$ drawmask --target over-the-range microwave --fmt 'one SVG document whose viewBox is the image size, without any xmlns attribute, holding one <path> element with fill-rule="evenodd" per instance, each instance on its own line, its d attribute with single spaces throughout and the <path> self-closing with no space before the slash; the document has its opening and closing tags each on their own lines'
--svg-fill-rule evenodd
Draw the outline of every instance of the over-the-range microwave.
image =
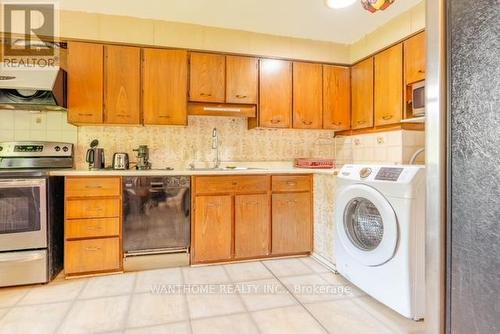
<svg viewBox="0 0 500 334">
<path fill-rule="evenodd" d="M 414 117 L 423 116 L 425 113 L 425 81 L 421 81 L 411 85 L 411 96 L 412 116 Z"/>
</svg>

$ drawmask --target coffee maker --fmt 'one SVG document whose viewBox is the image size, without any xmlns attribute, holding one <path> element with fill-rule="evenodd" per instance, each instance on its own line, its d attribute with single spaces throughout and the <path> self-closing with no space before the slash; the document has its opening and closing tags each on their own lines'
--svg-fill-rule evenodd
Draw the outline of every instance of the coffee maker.
<svg viewBox="0 0 500 334">
<path fill-rule="evenodd" d="M 152 164 L 149 161 L 149 149 L 147 145 L 141 145 L 136 149 L 133 150 L 138 153 L 137 154 L 137 160 L 136 169 L 140 170 L 144 170 L 151 169 Z"/>
<path fill-rule="evenodd" d="M 90 145 L 90 149 L 87 150 L 86 155 L 86 161 L 89 165 L 89 169 L 104 169 L 105 167 L 105 160 L 104 149 L 96 147 L 98 146 L 98 140 L 96 139 L 92 141 Z"/>
</svg>

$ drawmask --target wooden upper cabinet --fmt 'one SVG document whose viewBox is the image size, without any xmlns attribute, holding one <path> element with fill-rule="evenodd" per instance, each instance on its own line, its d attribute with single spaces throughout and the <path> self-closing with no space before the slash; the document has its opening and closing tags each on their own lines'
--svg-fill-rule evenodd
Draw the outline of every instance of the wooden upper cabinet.
<svg viewBox="0 0 500 334">
<path fill-rule="evenodd" d="M 403 48 L 402 44 L 398 44 L 377 54 L 374 58 L 375 78 L 374 104 L 375 116 L 375 126 L 400 123 L 403 109 Z"/>
<path fill-rule="evenodd" d="M 143 93 L 143 118 L 144 124 L 161 125 L 187 125 L 187 100 L 188 78 L 188 55 L 186 50 L 173 50 L 151 49 L 145 48 L 143 52 L 142 85 Z"/>
<path fill-rule="evenodd" d="M 255 104 L 257 103 L 258 81 L 258 59 L 249 57 L 231 56 L 226 56 L 226 103 L 232 103 Z"/>
<path fill-rule="evenodd" d="M 225 56 L 223 55 L 203 53 L 198 53 L 192 52 L 190 58 L 190 79 L 189 100 L 195 102 L 202 102 L 225 103 Z"/>
<path fill-rule="evenodd" d="M 351 96 L 350 71 L 349 67 L 343 67 L 328 65 L 323 65 L 323 128 L 337 130 L 337 131 L 350 129 Z"/>
<path fill-rule="evenodd" d="M 293 64 L 293 128 L 306 129 L 317 129 L 322 128 L 322 116 L 323 112 L 322 97 L 323 82 L 322 75 L 322 64 L 295 62 Z"/>
<path fill-rule="evenodd" d="M 68 42 L 68 122 L 77 124 L 82 123 L 95 124 L 99 124 L 103 122 L 103 45 L 98 44 L 75 42 Z"/>
<path fill-rule="evenodd" d="M 271 228 L 270 215 L 270 196 L 267 194 L 252 194 L 248 195 L 235 195 L 235 258 L 248 258 L 268 255 L 270 251 L 270 232 Z"/>
<path fill-rule="evenodd" d="M 105 122 L 112 124 L 141 124 L 140 113 L 140 48 L 123 46 L 115 46 L 107 45 L 105 49 Z"/>
<path fill-rule="evenodd" d="M 352 100 L 351 109 L 352 107 L 351 116 L 351 129 L 360 129 L 373 127 L 373 100 L 374 96 L 373 67 L 374 62 L 372 57 L 367 59 L 354 65 L 351 69 L 351 94 Z"/>
<path fill-rule="evenodd" d="M 404 59 L 406 84 L 411 84 L 425 79 L 426 71 L 426 36 L 425 32 L 422 32 L 410 38 L 404 42 Z"/>
<path fill-rule="evenodd" d="M 274 128 L 290 128 L 292 124 L 292 63 L 288 61 L 271 59 L 261 59 L 259 69 L 260 76 L 259 97 L 259 124 L 261 127 Z"/>
</svg>

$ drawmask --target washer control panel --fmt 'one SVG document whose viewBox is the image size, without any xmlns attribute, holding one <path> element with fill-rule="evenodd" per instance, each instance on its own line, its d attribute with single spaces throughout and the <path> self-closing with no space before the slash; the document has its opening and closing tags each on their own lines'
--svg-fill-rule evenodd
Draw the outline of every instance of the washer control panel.
<svg viewBox="0 0 500 334">
<path fill-rule="evenodd" d="M 402 172 L 403 172 L 403 168 L 382 167 L 381 167 L 375 177 L 375 180 L 386 181 L 392 181 L 396 182 L 399 178 Z"/>
</svg>

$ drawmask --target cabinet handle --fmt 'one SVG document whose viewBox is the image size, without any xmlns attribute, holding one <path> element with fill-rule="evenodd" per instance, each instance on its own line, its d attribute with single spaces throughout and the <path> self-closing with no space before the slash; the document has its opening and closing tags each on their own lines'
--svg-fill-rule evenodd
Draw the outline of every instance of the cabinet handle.
<svg viewBox="0 0 500 334">
<path fill-rule="evenodd" d="M 170 118 L 170 116 L 166 115 L 158 115 L 159 118 Z"/>
<path fill-rule="evenodd" d="M 98 247 L 85 247 L 85 250 L 88 251 L 98 251 L 102 248 Z"/>
<path fill-rule="evenodd" d="M 360 120 L 362 121 L 357 121 L 357 124 L 364 124 L 367 122 L 364 120 Z"/>
<path fill-rule="evenodd" d="M 306 125 L 312 125 L 313 122 L 311 121 L 306 121 L 302 120 L 302 123 Z"/>
<path fill-rule="evenodd" d="M 102 230 L 102 226 L 97 226 L 98 225 L 94 226 L 87 226 L 87 230 Z"/>
<path fill-rule="evenodd" d="M 200 93 L 200 96 L 205 96 L 209 97 L 213 95 L 210 93 L 202 93 L 204 92 Z"/>
<path fill-rule="evenodd" d="M 287 181 L 287 185 L 291 186 L 295 186 L 296 184 L 296 182 L 291 181 Z"/>
<path fill-rule="evenodd" d="M 393 116 L 393 115 L 385 115 L 381 118 L 384 120 L 389 120 L 394 117 Z"/>
<path fill-rule="evenodd" d="M 246 95 L 241 95 L 237 94 L 236 97 L 237 98 L 241 99 L 249 97 Z"/>
<path fill-rule="evenodd" d="M 87 189 L 100 189 L 103 187 L 100 185 L 88 185 L 84 187 Z"/>
<path fill-rule="evenodd" d="M 333 122 L 331 124 L 336 126 L 340 126 L 343 124 L 340 122 Z"/>
<path fill-rule="evenodd" d="M 424 74 L 425 72 L 425 70 L 418 70 L 418 73 Z"/>
<path fill-rule="evenodd" d="M 271 119 L 271 121 L 269 121 L 273 124 L 277 124 L 281 122 L 280 120 L 276 119 Z"/>
<path fill-rule="evenodd" d="M 117 117 L 124 118 L 128 118 L 131 116 L 127 114 L 116 114 Z"/>
<path fill-rule="evenodd" d="M 234 186 L 237 186 L 239 184 L 236 182 L 232 182 L 233 187 Z"/>
<path fill-rule="evenodd" d="M 290 205 L 291 204 L 296 204 L 297 202 L 297 200 L 289 200 L 286 202 Z"/>
<path fill-rule="evenodd" d="M 93 114 L 89 113 L 78 113 L 79 116 L 93 116 Z"/>
</svg>

